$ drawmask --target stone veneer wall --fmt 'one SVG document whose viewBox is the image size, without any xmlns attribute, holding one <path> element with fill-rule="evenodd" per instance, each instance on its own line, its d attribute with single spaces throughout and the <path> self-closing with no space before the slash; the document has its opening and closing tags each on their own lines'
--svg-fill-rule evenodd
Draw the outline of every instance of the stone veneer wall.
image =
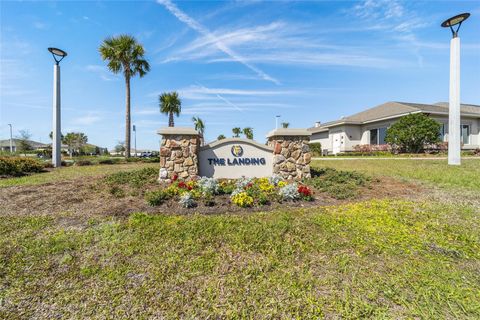
<svg viewBox="0 0 480 320">
<path fill-rule="evenodd" d="M 160 150 L 160 181 L 168 181 L 175 175 L 185 180 L 190 180 L 198 175 L 198 150 L 200 145 L 200 141 L 198 135 L 177 134 L 162 134 L 162 138 Z"/>
<path fill-rule="evenodd" d="M 309 145 L 310 140 L 308 136 L 282 136 L 270 136 L 267 144 L 274 149 L 273 154 L 273 173 L 281 176 L 286 179 L 293 180 L 300 180 L 304 178 L 311 178 L 310 169 L 311 155 Z"/>
</svg>

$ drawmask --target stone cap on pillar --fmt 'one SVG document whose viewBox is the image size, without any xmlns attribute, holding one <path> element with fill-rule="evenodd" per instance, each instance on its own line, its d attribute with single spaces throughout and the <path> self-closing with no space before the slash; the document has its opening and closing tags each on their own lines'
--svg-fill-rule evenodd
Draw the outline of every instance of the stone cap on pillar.
<svg viewBox="0 0 480 320">
<path fill-rule="evenodd" d="M 311 136 L 311 132 L 306 129 L 283 128 L 280 128 L 271 131 L 267 134 L 267 138 L 271 139 L 270 138 L 278 136 L 302 136 L 307 137 Z"/>
<path fill-rule="evenodd" d="M 186 127 L 164 127 L 157 130 L 157 134 L 165 136 L 166 135 L 170 135 L 189 136 L 197 136 L 200 134 L 194 128 Z"/>
</svg>

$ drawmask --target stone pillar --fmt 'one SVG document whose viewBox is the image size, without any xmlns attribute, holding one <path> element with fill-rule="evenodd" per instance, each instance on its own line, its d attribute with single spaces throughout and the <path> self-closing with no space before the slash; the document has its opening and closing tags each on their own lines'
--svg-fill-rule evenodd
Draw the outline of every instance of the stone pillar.
<svg viewBox="0 0 480 320">
<path fill-rule="evenodd" d="M 160 166 L 159 181 L 164 182 L 168 181 L 176 175 L 181 179 L 186 180 L 190 180 L 198 175 L 198 153 L 200 145 L 199 133 L 192 128 L 178 127 L 168 127 L 166 128 L 161 128 L 156 132 L 162 136 L 160 148 Z"/>
<path fill-rule="evenodd" d="M 285 179 L 292 180 L 300 180 L 304 178 L 310 178 L 310 167 L 311 155 L 309 145 L 311 132 L 304 129 L 287 129 L 284 128 L 271 131 L 267 136 L 268 140 L 268 145 L 273 148 L 273 173 L 281 176 Z"/>
</svg>

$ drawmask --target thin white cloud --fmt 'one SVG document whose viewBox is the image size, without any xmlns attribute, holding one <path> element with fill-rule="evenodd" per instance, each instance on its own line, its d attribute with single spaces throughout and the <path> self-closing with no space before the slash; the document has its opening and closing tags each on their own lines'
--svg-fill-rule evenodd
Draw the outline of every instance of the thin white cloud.
<svg viewBox="0 0 480 320">
<path fill-rule="evenodd" d="M 137 115 L 150 115 L 159 114 L 159 109 L 158 107 L 156 108 L 144 108 L 133 111 L 134 114 Z"/>
<path fill-rule="evenodd" d="M 44 22 L 35 21 L 33 24 L 34 28 L 41 30 L 43 30 L 47 28 L 47 24 L 43 23 Z"/>
<path fill-rule="evenodd" d="M 289 52 L 282 52 L 274 55 L 267 53 L 260 53 L 248 55 L 247 54 L 246 59 L 251 62 L 256 62 L 278 64 L 316 65 L 367 67 L 374 68 L 387 68 L 393 66 L 398 66 L 404 63 L 397 60 L 368 56 L 367 54 L 363 55 L 353 55 L 337 53 L 325 53 Z M 228 58 L 216 58 L 209 61 L 215 62 L 228 61 Z"/>
<path fill-rule="evenodd" d="M 74 125 L 84 125 L 86 126 L 91 125 L 98 122 L 102 120 L 102 117 L 92 113 L 91 113 L 84 116 L 78 117 L 74 119 L 71 123 Z"/>
<path fill-rule="evenodd" d="M 312 25 L 292 24 L 281 21 L 277 21 L 265 25 L 251 26 L 232 30 L 222 29 L 215 32 L 215 37 L 231 48 L 241 51 L 244 61 L 251 63 L 257 63 L 292 65 L 320 65 L 370 67 L 380 68 L 397 66 L 402 63 L 389 57 L 385 58 L 377 55 L 372 55 L 371 49 L 363 46 L 352 46 L 338 45 L 333 40 L 329 40 L 318 28 Z M 211 63 L 236 61 L 231 57 L 222 55 L 210 37 L 200 36 L 182 49 L 173 52 L 164 62 L 180 60 L 203 60 Z M 403 28 L 408 28 L 407 24 Z"/>
<path fill-rule="evenodd" d="M 107 66 L 97 65 L 88 65 L 84 68 L 88 71 L 97 74 L 102 80 L 107 81 L 114 81 L 119 80 L 119 76 L 111 73 L 108 69 Z"/>
<path fill-rule="evenodd" d="M 215 46 L 229 56 L 234 60 L 242 64 L 257 74 L 261 78 L 267 81 L 277 84 L 281 83 L 277 80 L 250 63 L 244 60 L 244 58 L 226 45 L 217 37 L 205 27 L 192 18 L 182 11 L 174 4 L 168 0 L 157 0 L 161 4 L 178 19 L 187 25 L 192 29 L 198 32 L 204 36 L 210 39 Z"/>
</svg>

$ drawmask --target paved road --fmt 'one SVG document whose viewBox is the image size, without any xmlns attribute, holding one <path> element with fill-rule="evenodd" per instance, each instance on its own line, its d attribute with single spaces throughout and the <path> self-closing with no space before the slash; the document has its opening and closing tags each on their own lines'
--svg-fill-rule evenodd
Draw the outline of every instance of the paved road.
<svg viewBox="0 0 480 320">
<path fill-rule="evenodd" d="M 315 157 L 311 159 L 314 160 L 327 161 L 348 160 L 446 160 L 449 158 L 445 157 Z M 475 159 L 480 160 L 480 157 L 465 157 L 460 160 L 468 160 Z"/>
</svg>

